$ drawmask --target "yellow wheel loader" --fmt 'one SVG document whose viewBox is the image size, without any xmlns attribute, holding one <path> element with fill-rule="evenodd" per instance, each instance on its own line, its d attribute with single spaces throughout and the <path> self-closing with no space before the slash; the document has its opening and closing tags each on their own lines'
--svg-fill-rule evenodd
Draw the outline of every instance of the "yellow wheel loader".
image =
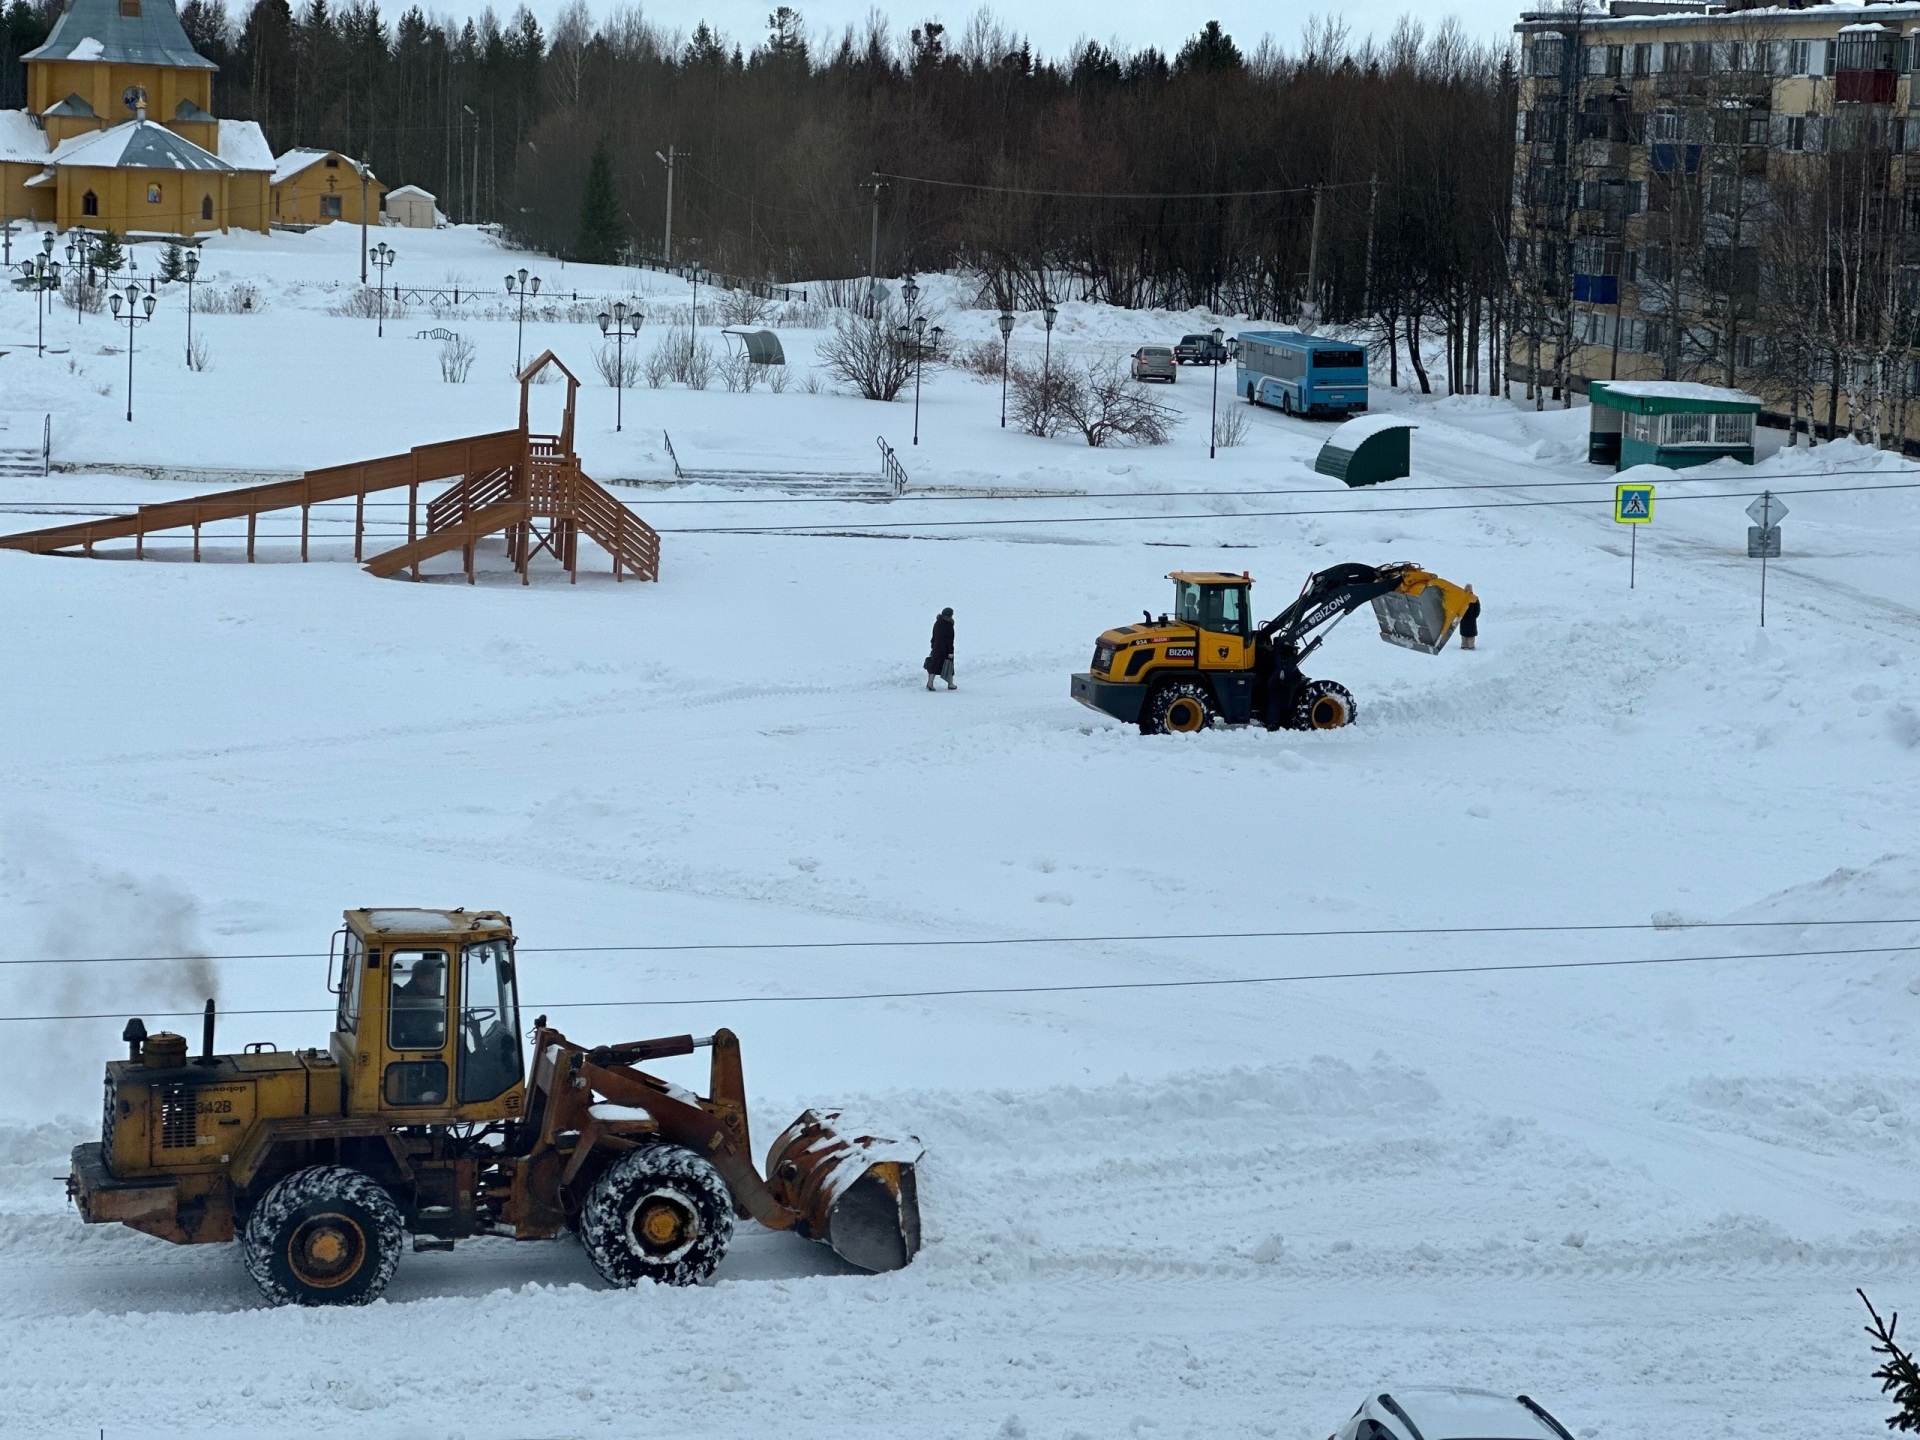
<svg viewBox="0 0 1920 1440">
<path fill-rule="evenodd" d="M 1098 638 L 1090 670 L 1072 675 L 1071 695 L 1081 703 L 1139 727 L 1143 734 L 1193 732 L 1211 725 L 1263 724 L 1267 729 L 1330 729 L 1352 724 L 1358 713 L 1352 693 L 1334 681 L 1309 679 L 1300 668 L 1340 620 L 1366 603 L 1373 605 L 1383 641 L 1436 654 L 1452 636 L 1473 598 L 1466 590 L 1410 562 L 1386 565 L 1342 564 L 1310 575 L 1295 602 L 1262 626 L 1251 623 L 1250 576 L 1208 572 L 1173 572 L 1174 606 L 1171 613 L 1107 631 Z"/>
<path fill-rule="evenodd" d="M 182 1245 L 238 1240 L 246 1269 L 272 1303 L 367 1304 L 389 1283 L 408 1232 L 416 1250 L 447 1249 L 474 1235 L 547 1240 L 571 1231 L 610 1284 L 697 1284 L 714 1273 L 741 1218 L 823 1242 L 856 1267 L 878 1272 L 904 1267 L 919 1249 L 918 1144 L 841 1131 L 838 1112 L 806 1111 L 771 1145 L 764 1180 L 753 1164 L 739 1043 L 729 1030 L 589 1047 L 571 1041 L 540 1016 L 533 1023 L 530 1062 L 520 1043 L 512 922 L 501 912 L 394 908 L 349 910 L 331 948 L 330 986 L 339 1004 L 327 1051 L 251 1044 L 240 1054 L 214 1053 L 215 1005 L 208 1001 L 200 1055 L 190 1059 L 185 1037 L 127 1023 L 128 1058 L 107 1064 L 102 1140 L 75 1148 L 67 1190 L 88 1223 L 116 1222 Z M 636 1066 L 710 1048 L 710 1093 L 698 1096 Z"/>
</svg>

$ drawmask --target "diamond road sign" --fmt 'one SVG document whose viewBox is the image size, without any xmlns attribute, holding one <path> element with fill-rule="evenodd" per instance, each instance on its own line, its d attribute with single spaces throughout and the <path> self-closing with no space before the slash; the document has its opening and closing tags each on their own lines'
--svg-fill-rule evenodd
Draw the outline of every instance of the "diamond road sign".
<svg viewBox="0 0 1920 1440">
<path fill-rule="evenodd" d="M 1779 498 L 1766 491 L 1746 509 L 1746 513 L 1756 526 L 1762 529 L 1769 529 L 1777 526 L 1788 514 L 1788 509 Z"/>
</svg>

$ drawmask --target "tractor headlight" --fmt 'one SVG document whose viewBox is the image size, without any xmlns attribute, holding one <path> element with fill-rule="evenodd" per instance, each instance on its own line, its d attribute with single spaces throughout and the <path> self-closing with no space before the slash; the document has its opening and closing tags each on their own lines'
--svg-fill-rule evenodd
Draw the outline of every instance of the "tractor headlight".
<svg viewBox="0 0 1920 1440">
<path fill-rule="evenodd" d="M 1096 648 L 1091 668 L 1097 671 L 1105 672 L 1110 670 L 1115 654 L 1113 647 L 1103 644 Z"/>
</svg>

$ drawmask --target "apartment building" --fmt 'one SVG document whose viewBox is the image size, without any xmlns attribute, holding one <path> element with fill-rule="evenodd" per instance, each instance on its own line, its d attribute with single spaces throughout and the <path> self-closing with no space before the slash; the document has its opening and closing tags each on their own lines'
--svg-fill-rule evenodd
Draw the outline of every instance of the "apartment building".
<svg viewBox="0 0 1920 1440">
<path fill-rule="evenodd" d="M 1615 0 L 1526 13 L 1518 23 L 1519 71 L 1511 241 L 1519 316 L 1510 362 L 1516 379 L 1537 372 L 1548 387 L 1583 391 L 1588 380 L 1690 379 L 1737 386 L 1765 395 L 1769 409 L 1821 431 L 1854 429 L 1892 443 L 1920 433 L 1920 3 L 1687 4 L 1672 0 Z"/>
</svg>

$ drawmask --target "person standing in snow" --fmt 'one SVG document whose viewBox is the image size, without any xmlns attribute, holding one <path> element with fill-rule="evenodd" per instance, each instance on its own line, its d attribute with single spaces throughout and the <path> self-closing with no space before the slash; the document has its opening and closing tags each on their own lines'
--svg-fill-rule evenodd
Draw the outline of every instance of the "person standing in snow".
<svg viewBox="0 0 1920 1440">
<path fill-rule="evenodd" d="M 949 690 L 957 689 L 954 679 L 954 624 L 952 607 L 945 607 L 937 617 L 933 625 L 929 655 L 922 665 L 927 673 L 926 689 L 933 692 L 936 675 L 945 680 Z"/>
<path fill-rule="evenodd" d="M 1470 599 L 1459 626 L 1461 650 L 1471 651 L 1476 649 L 1478 622 L 1481 611 L 1480 603 L 1471 585 L 1467 585 L 1465 590 Z"/>
</svg>

